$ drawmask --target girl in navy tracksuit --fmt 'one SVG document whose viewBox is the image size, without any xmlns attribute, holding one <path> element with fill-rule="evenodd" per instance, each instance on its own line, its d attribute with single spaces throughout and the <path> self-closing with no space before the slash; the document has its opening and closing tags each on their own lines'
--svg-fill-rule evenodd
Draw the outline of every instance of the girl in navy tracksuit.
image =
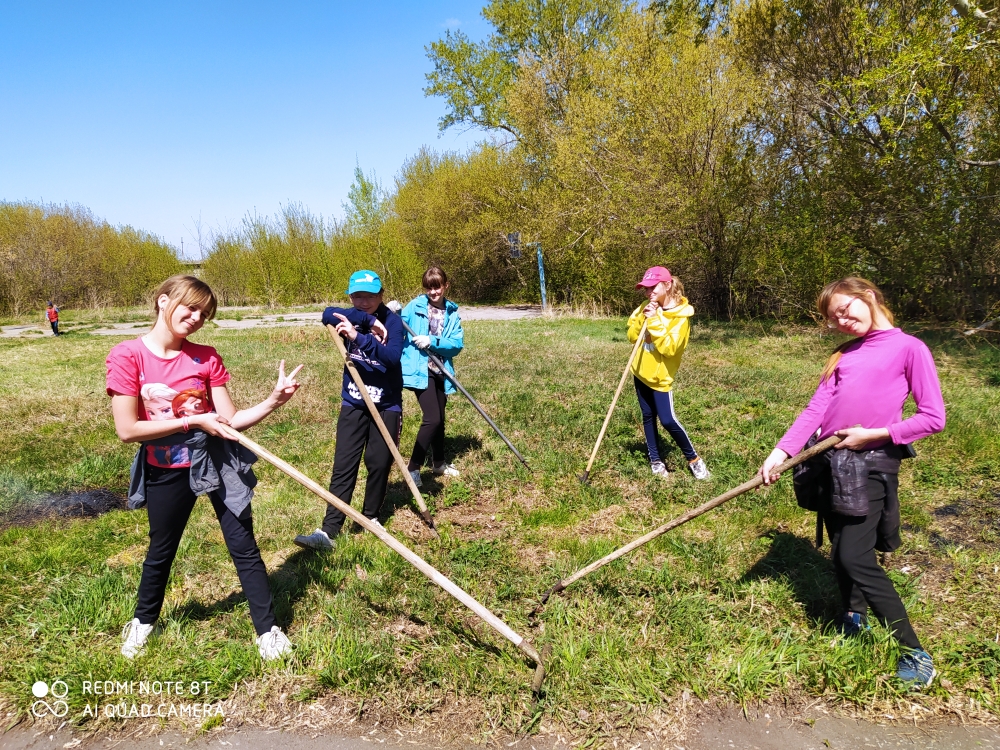
<svg viewBox="0 0 1000 750">
<path fill-rule="evenodd" d="M 432 455 L 432 469 L 435 474 L 456 477 L 460 474 L 455 467 L 444 461 L 445 410 L 448 396 L 456 391 L 453 385 L 428 358 L 428 353 L 437 356 L 449 373 L 454 374 L 452 359 L 464 348 L 464 336 L 457 304 L 445 298 L 449 285 L 445 272 L 437 267 L 430 267 L 423 276 L 422 283 L 425 293 L 412 300 L 401 312 L 402 319 L 414 332 L 404 349 L 402 357 L 403 385 L 415 393 L 422 410 L 423 418 L 411 456 L 408 468 L 416 484 L 421 485 L 420 472 L 429 449 Z"/>
</svg>

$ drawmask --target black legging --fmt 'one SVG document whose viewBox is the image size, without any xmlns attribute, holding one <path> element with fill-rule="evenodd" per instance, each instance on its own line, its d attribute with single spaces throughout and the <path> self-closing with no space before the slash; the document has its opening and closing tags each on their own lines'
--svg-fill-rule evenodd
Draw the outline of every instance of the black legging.
<svg viewBox="0 0 1000 750">
<path fill-rule="evenodd" d="M 197 499 L 190 488 L 189 469 L 166 469 L 146 465 L 146 491 L 150 544 L 143 567 L 134 617 L 142 624 L 154 624 L 160 613 L 171 567 L 187 522 Z M 249 603 L 250 613 L 257 635 L 269 632 L 276 622 L 266 568 L 255 540 L 250 506 L 243 512 L 242 517 L 236 517 L 213 492 L 209 497 L 219 521 L 225 542 L 235 565 L 245 595 Z"/>
<path fill-rule="evenodd" d="M 829 512 L 824 514 L 825 525 L 832 544 L 831 553 L 845 611 L 857 612 L 865 619 L 869 605 L 879 621 L 888 626 L 901 645 L 918 650 L 921 646 L 909 620 L 903 603 L 884 569 L 878 564 L 876 553 L 879 525 L 883 513 L 886 491 L 895 492 L 895 486 L 887 487 L 883 482 L 872 477 L 869 481 L 869 515 L 856 517 Z M 896 476 L 885 478 L 895 482 Z"/>
<path fill-rule="evenodd" d="M 432 453 L 433 464 L 440 464 L 444 461 L 445 411 L 447 400 L 444 388 L 444 376 L 428 372 L 428 387 L 424 389 L 412 389 L 416 396 L 422 411 L 423 418 L 416 439 L 408 467 L 410 471 L 419 470 L 424 464 L 428 450 Z"/>
</svg>

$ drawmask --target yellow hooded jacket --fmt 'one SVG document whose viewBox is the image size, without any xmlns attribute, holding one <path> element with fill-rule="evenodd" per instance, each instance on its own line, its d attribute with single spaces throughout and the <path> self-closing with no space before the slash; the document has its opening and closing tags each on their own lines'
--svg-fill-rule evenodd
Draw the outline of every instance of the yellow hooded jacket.
<svg viewBox="0 0 1000 750">
<path fill-rule="evenodd" d="M 632 373 L 642 382 L 654 390 L 663 392 L 670 391 L 689 337 L 689 319 L 695 312 L 686 298 L 681 298 L 678 305 L 668 310 L 661 310 L 648 320 L 647 330 L 649 340 L 639 350 L 631 365 Z M 631 314 L 628 323 L 628 338 L 631 343 L 635 343 L 645 319 L 643 304 Z"/>
</svg>

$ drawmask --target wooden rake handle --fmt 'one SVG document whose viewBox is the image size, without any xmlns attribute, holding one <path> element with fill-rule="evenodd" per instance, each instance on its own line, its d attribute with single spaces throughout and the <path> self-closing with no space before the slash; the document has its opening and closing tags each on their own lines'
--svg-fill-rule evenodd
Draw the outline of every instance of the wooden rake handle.
<svg viewBox="0 0 1000 750">
<path fill-rule="evenodd" d="M 542 666 L 542 659 L 532 644 L 509 627 L 506 623 L 432 566 L 381 527 L 368 519 L 359 512 L 300 471 L 233 428 L 222 424 L 221 429 L 233 439 L 330 504 L 377 537 L 433 582 L 463 604 L 482 620 L 533 660 L 536 665 Z"/>
<path fill-rule="evenodd" d="M 577 571 L 567 578 L 558 582 L 544 594 L 532 614 L 536 614 L 553 593 L 559 593 L 578 580 L 655 539 L 663 534 L 696 518 L 759 486 L 764 482 L 760 475 L 720 495 L 666 523 L 604 557 Z M 839 444 L 844 438 L 834 435 L 782 462 L 775 470 L 779 474 Z"/>
<path fill-rule="evenodd" d="M 435 537 L 440 537 L 423 498 L 408 470 L 407 463 L 400 453 L 394 439 L 390 434 L 355 365 L 348 353 L 340 335 L 332 325 L 327 324 L 327 328 L 339 351 L 349 372 L 392 455 L 411 493 L 423 519 Z"/>
<path fill-rule="evenodd" d="M 623 389 L 635 357 L 644 342 L 648 319 L 643 321 L 638 337 L 633 348 L 602 426 L 584 473 L 580 478 L 583 483 L 587 482 L 594 462 L 600 446 L 610 422 L 617 402 Z"/>
</svg>

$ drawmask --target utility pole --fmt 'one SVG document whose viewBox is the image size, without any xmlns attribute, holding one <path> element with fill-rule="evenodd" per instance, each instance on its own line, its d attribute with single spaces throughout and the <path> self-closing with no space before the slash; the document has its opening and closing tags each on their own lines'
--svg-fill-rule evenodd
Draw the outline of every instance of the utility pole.
<svg viewBox="0 0 1000 750">
<path fill-rule="evenodd" d="M 536 241 L 535 245 L 537 252 L 537 259 L 540 282 L 541 298 L 542 309 L 544 313 L 547 309 L 546 285 L 545 281 L 542 248 L 540 243 Z"/>
<path fill-rule="evenodd" d="M 524 243 L 524 247 L 532 247 L 536 248 L 538 269 L 540 282 L 541 304 L 543 312 L 548 309 L 547 302 L 547 296 L 543 260 L 542 247 L 540 242 L 532 242 L 530 243 Z M 510 255 L 512 259 L 518 259 L 522 257 L 521 249 L 522 245 L 520 236 L 520 232 L 512 232 L 507 234 L 507 241 L 510 247 Z"/>
</svg>

